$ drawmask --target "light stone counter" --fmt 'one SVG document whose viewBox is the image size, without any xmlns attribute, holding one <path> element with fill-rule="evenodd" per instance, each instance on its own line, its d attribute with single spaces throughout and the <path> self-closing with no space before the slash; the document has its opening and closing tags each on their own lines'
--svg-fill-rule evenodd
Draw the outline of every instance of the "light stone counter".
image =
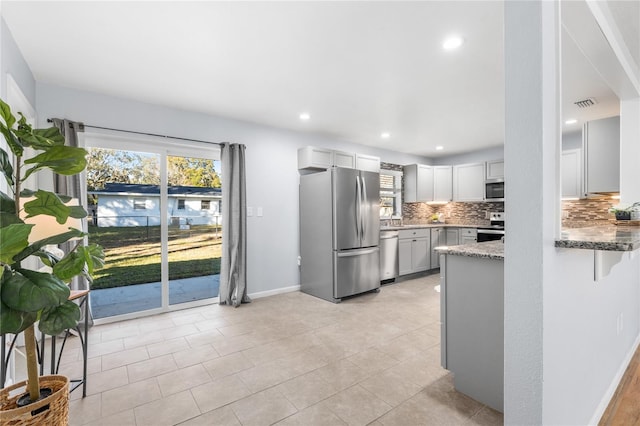
<svg viewBox="0 0 640 426">
<path fill-rule="evenodd" d="M 561 238 L 555 241 L 555 247 L 609 251 L 632 251 L 640 248 L 640 226 L 630 226 L 614 225 L 612 226 L 605 226 L 581 228 L 564 229 L 561 234 Z"/>
<path fill-rule="evenodd" d="M 454 255 L 490 259 L 504 260 L 504 243 L 500 241 L 489 241 L 487 242 L 476 243 L 453 246 L 443 246 L 435 248 L 442 254 Z"/>
<path fill-rule="evenodd" d="M 380 231 L 393 230 L 413 229 L 434 228 L 477 228 L 482 226 L 480 225 L 470 225 L 454 224 L 442 222 L 441 223 L 435 222 L 436 223 L 424 224 L 417 224 L 397 226 L 380 226 Z"/>
</svg>

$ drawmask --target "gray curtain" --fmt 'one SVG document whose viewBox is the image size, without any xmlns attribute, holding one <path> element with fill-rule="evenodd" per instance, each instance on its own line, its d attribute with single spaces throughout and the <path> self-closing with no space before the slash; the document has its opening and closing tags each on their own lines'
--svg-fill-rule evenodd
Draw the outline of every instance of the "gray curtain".
<svg viewBox="0 0 640 426">
<path fill-rule="evenodd" d="M 80 175 L 67 176 L 54 173 L 54 192 L 58 194 L 76 198 L 80 201 L 81 205 L 85 204 L 81 193 L 80 180 Z M 54 126 L 58 128 L 65 140 L 65 145 L 74 147 L 78 147 L 78 132 L 84 132 L 84 123 L 55 118 L 51 120 Z M 85 277 L 74 277 L 70 284 L 70 288 L 74 290 L 89 288 L 89 284 Z M 60 248 L 67 254 L 77 242 L 68 242 L 60 245 Z M 88 229 L 86 219 L 82 219 L 82 231 L 87 233 Z M 93 320 L 91 315 L 88 322 L 93 326 Z M 81 311 L 84 316 L 84 310 Z"/>
<path fill-rule="evenodd" d="M 222 251 L 219 296 L 219 303 L 237 307 L 242 303 L 249 303 L 251 299 L 247 296 L 246 275 L 246 194 L 245 158 L 245 146 L 241 144 L 235 144 L 223 143 L 221 150 L 222 188 Z"/>
</svg>

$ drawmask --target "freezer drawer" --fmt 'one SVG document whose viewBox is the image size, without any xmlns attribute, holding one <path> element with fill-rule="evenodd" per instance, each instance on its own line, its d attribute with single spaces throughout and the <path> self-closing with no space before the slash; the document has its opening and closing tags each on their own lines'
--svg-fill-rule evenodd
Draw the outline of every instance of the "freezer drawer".
<svg viewBox="0 0 640 426">
<path fill-rule="evenodd" d="M 334 298 L 339 299 L 349 296 L 373 290 L 380 287 L 379 262 L 379 248 L 376 247 L 362 249 L 339 251 L 334 251 Z"/>
</svg>

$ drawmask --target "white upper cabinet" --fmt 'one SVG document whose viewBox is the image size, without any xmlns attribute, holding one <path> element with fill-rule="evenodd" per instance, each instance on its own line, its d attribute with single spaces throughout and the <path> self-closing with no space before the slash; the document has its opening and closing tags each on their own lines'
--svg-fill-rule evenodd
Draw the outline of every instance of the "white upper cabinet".
<svg viewBox="0 0 640 426">
<path fill-rule="evenodd" d="M 504 179 L 504 160 L 500 159 L 502 160 L 498 160 L 490 161 L 486 162 L 486 180 Z"/>
<path fill-rule="evenodd" d="M 356 157 L 355 153 L 338 151 L 333 151 L 333 156 L 332 165 L 337 167 L 350 168 L 356 168 Z"/>
<path fill-rule="evenodd" d="M 584 164 L 585 168 L 584 173 L 585 179 L 584 184 L 586 193 L 604 193 L 619 192 L 620 188 L 620 116 L 586 122 L 583 128 L 583 136 Z"/>
<path fill-rule="evenodd" d="M 453 170 L 452 166 L 433 166 L 433 176 L 434 186 L 433 201 L 444 202 L 448 202 L 452 200 L 453 196 L 452 170 Z"/>
<path fill-rule="evenodd" d="M 325 170 L 333 166 L 347 168 L 376 172 L 379 173 L 380 169 L 380 158 L 378 157 L 350 152 L 339 151 L 322 148 L 309 146 L 298 149 L 298 170 Z"/>
<path fill-rule="evenodd" d="M 418 164 L 404 166 L 404 202 L 424 202 L 433 201 L 434 191 L 434 181 L 433 168 L 430 166 Z"/>
<path fill-rule="evenodd" d="M 472 163 L 453 166 L 453 201 L 484 201 L 485 163 Z"/>
<path fill-rule="evenodd" d="M 369 171 L 379 173 L 380 171 L 380 158 L 375 156 L 360 154 L 356 154 L 356 168 L 359 170 Z"/>
<path fill-rule="evenodd" d="M 309 146 L 298 149 L 298 169 L 328 169 L 333 163 L 333 150 Z"/>
<path fill-rule="evenodd" d="M 583 194 L 582 189 L 582 175 L 581 170 L 582 158 L 580 149 L 574 149 L 570 150 L 562 151 L 561 170 L 562 197 L 563 199 L 576 198 L 581 198 Z"/>
</svg>

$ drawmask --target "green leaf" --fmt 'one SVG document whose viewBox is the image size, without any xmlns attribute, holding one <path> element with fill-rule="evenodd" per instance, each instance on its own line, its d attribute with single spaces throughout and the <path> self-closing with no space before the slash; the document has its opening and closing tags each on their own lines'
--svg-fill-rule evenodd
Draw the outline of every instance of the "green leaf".
<svg viewBox="0 0 640 426">
<path fill-rule="evenodd" d="M 13 186 L 14 182 L 13 175 L 14 170 L 8 155 L 4 149 L 0 149 L 0 169 L 2 171 L 9 186 Z"/>
<path fill-rule="evenodd" d="M 25 269 L 16 269 L 15 273 L 6 277 L 3 281 L 1 292 L 1 299 L 8 306 L 13 309 L 28 312 L 36 312 L 44 308 L 57 306 L 63 303 L 68 299 L 70 292 L 69 288 L 57 277 L 51 274 L 38 272 Z"/>
<path fill-rule="evenodd" d="M 79 249 L 85 247 L 79 247 L 78 250 L 69 253 L 62 259 L 54 265 L 53 272 L 57 277 L 66 282 L 67 282 L 72 278 L 82 273 L 85 267 L 85 260 L 84 253 L 78 253 Z"/>
<path fill-rule="evenodd" d="M 64 145 L 65 141 L 64 137 L 62 136 L 57 128 L 53 127 L 45 129 L 32 129 L 29 125 L 25 123 L 27 125 L 20 126 L 19 130 L 15 133 L 24 147 L 31 147 L 37 150 L 46 150 L 54 146 Z"/>
<path fill-rule="evenodd" d="M 55 307 L 45 309 L 40 317 L 39 328 L 44 334 L 51 335 L 56 335 L 68 329 L 76 326 L 81 316 L 81 312 L 78 306 L 71 301 L 67 301 L 63 304 Z"/>
<path fill-rule="evenodd" d="M 12 214 L 16 215 L 16 208 L 14 199 L 10 197 L 6 194 L 5 193 L 0 191 L 0 211 L 6 213 Z"/>
<path fill-rule="evenodd" d="M 87 151 L 83 148 L 79 148 L 66 146 L 53 146 L 35 157 L 24 161 L 25 164 L 34 164 L 35 166 L 28 170 L 22 180 L 26 180 L 31 174 L 40 169 L 45 168 L 50 168 L 55 172 L 62 175 L 74 175 L 79 173 L 85 168 Z"/>
<path fill-rule="evenodd" d="M 1 99 L 0 100 L 0 116 L 3 120 L 6 125 L 7 128 L 12 128 L 16 120 L 14 116 L 12 115 L 11 110 L 8 104 L 6 103 Z"/>
<path fill-rule="evenodd" d="M 37 313 L 33 312 L 25 312 L 12 309 L 5 304 L 0 299 L 0 336 L 8 333 L 17 334 L 21 332 L 34 323 L 37 319 Z"/>
<path fill-rule="evenodd" d="M 4 137 L 12 152 L 17 156 L 23 156 L 24 150 L 21 144 L 14 134 L 12 133 L 12 129 L 8 128 L 4 125 L 0 123 L 0 132 Z"/>
<path fill-rule="evenodd" d="M 28 202 L 24 204 L 24 209 L 27 214 L 26 218 L 30 218 L 39 215 L 46 215 L 55 217 L 57 222 L 60 224 L 64 224 L 67 220 L 71 212 L 71 208 L 65 205 L 59 197 L 54 193 L 48 191 L 38 190 L 35 194 L 36 199 Z"/>
<path fill-rule="evenodd" d="M 84 256 L 85 261 L 87 266 L 87 271 L 90 276 L 93 275 L 94 270 L 104 267 L 104 261 L 105 255 L 103 249 L 100 245 L 94 244 L 93 243 L 87 246 L 78 247 L 78 251 L 80 255 Z"/>
<path fill-rule="evenodd" d="M 81 206 L 67 206 L 71 209 L 70 210 L 69 216 L 74 218 L 81 219 L 86 218 L 88 214 L 87 213 L 85 209 Z"/>
<path fill-rule="evenodd" d="M 0 212 L 0 228 L 5 227 L 12 224 L 19 224 L 24 223 L 19 217 L 12 213 L 10 213 Z"/>
<path fill-rule="evenodd" d="M 0 261 L 6 264 L 10 264 L 14 263 L 14 257 L 23 251 L 28 245 L 28 237 L 34 225 L 20 223 L 16 224 L 12 224 L 0 228 Z"/>
<path fill-rule="evenodd" d="M 13 260 L 17 262 L 21 261 L 29 256 L 34 254 L 38 251 L 43 247 L 50 244 L 60 244 L 68 241 L 73 238 L 77 238 L 82 237 L 86 234 L 81 231 L 70 228 L 71 229 L 67 232 L 60 234 L 34 242 L 25 249 L 18 254 L 13 257 Z"/>
</svg>

